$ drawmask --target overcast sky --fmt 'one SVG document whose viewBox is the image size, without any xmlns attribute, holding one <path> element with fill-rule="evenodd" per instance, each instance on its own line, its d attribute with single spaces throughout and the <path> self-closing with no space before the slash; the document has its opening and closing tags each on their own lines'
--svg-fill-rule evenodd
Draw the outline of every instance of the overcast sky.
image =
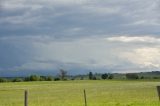
<svg viewBox="0 0 160 106">
<path fill-rule="evenodd" d="M 99 72 L 130 72 L 151 71 L 160 70 L 160 0 L 0 0 L 0 70 L 1 74 L 8 73 L 13 73 L 14 71 L 23 72 L 41 71 L 45 72 L 54 71 L 62 68 L 66 70 L 74 70 L 75 73 L 81 70 L 91 70 Z"/>
</svg>

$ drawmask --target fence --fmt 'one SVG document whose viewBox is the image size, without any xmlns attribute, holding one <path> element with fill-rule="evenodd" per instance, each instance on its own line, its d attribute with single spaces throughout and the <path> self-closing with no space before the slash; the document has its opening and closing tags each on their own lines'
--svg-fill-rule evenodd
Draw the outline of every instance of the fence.
<svg viewBox="0 0 160 106">
<path fill-rule="evenodd" d="M 28 106 L 28 90 L 25 90 L 24 93 L 24 106 Z M 84 102 L 85 106 L 87 106 L 87 101 L 86 92 L 84 88 Z"/>
<path fill-rule="evenodd" d="M 24 93 L 24 106 L 28 106 L 28 92 L 29 94 L 28 90 L 25 90 Z M 84 91 L 84 106 L 87 106 L 87 98 L 85 88 Z M 157 91 L 159 99 L 160 102 L 160 86 L 157 86 Z"/>
</svg>

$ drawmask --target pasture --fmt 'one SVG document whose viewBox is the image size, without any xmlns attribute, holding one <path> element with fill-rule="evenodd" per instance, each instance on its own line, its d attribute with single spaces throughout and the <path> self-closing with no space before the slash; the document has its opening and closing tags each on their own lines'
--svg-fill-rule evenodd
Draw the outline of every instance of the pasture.
<svg viewBox="0 0 160 106">
<path fill-rule="evenodd" d="M 6 83 L 0 83 L 0 106 L 24 106 L 24 91 L 26 88 L 29 92 L 29 106 L 84 106 L 83 88 L 84 89 L 86 90 L 87 98 L 87 105 L 90 106 L 160 106 L 160 103 L 158 99 L 156 88 L 157 85 L 160 85 L 160 82 L 156 81 L 110 81 L 108 80 L 104 81 L 100 80 L 90 81 L 85 80 L 81 81 L 75 81 L 52 81 L 48 82 L 44 81 L 45 82 L 24 82 L 12 83 L 14 82 Z"/>
</svg>

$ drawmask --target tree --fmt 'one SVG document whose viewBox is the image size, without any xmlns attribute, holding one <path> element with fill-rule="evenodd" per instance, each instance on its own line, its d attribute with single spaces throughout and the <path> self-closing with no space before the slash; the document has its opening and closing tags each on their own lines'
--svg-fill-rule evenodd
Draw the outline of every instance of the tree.
<svg viewBox="0 0 160 106">
<path fill-rule="evenodd" d="M 30 77 L 26 77 L 25 76 L 24 81 L 30 81 Z"/>
<path fill-rule="evenodd" d="M 103 79 L 107 79 L 108 78 L 108 74 L 104 73 L 106 74 L 102 74 L 101 77 Z"/>
<path fill-rule="evenodd" d="M 92 80 L 93 78 L 93 73 L 91 72 L 89 72 L 89 79 Z"/>
<path fill-rule="evenodd" d="M 81 75 L 80 80 L 84 80 L 84 77 L 82 76 Z"/>
<path fill-rule="evenodd" d="M 7 82 L 7 79 L 3 78 L 0 78 L 0 83 L 3 82 Z"/>
<path fill-rule="evenodd" d="M 114 77 L 113 73 L 112 75 L 111 73 L 108 78 L 109 79 L 113 79 Z"/>
<path fill-rule="evenodd" d="M 39 81 L 40 79 L 40 77 L 36 75 L 32 75 L 29 77 L 30 81 Z"/>
<path fill-rule="evenodd" d="M 93 80 L 97 80 L 96 76 L 93 76 Z"/>
<path fill-rule="evenodd" d="M 15 78 L 11 81 L 14 82 L 22 82 L 24 80 L 21 78 Z"/>
<path fill-rule="evenodd" d="M 138 77 L 139 79 L 138 74 L 134 73 L 127 73 L 126 76 L 127 79 L 138 79 Z"/>
<path fill-rule="evenodd" d="M 53 79 L 53 77 L 52 76 L 48 76 L 46 80 L 48 81 L 52 81 Z"/>
<path fill-rule="evenodd" d="M 58 78 L 54 78 L 54 81 L 59 81 L 61 79 L 57 77 Z"/>
<path fill-rule="evenodd" d="M 144 76 L 141 76 L 140 79 L 144 79 Z"/>
<path fill-rule="evenodd" d="M 40 81 L 46 81 L 47 79 L 47 77 L 45 76 L 40 76 Z"/>
<path fill-rule="evenodd" d="M 65 80 L 65 78 L 67 75 L 67 71 L 66 71 L 62 69 L 60 69 L 60 76 L 61 80 Z"/>
</svg>

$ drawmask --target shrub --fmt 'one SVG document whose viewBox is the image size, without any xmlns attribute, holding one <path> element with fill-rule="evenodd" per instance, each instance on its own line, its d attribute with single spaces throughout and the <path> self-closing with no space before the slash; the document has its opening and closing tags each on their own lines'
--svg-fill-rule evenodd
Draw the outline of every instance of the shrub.
<svg viewBox="0 0 160 106">
<path fill-rule="evenodd" d="M 22 82 L 24 80 L 20 78 L 16 78 L 11 81 L 13 82 Z"/>
<path fill-rule="evenodd" d="M 101 77 L 103 79 L 107 79 L 108 78 L 108 74 L 104 73 L 106 74 L 102 74 Z"/>
<path fill-rule="evenodd" d="M 71 78 L 71 80 L 75 80 L 75 78 Z"/>
<path fill-rule="evenodd" d="M 40 81 L 46 81 L 47 79 L 47 77 L 45 76 L 40 76 Z"/>
<path fill-rule="evenodd" d="M 108 78 L 109 79 L 113 79 L 114 77 L 113 73 L 112 75 L 111 73 Z"/>
<path fill-rule="evenodd" d="M 81 75 L 80 80 L 84 80 L 84 77 L 82 76 Z"/>
<path fill-rule="evenodd" d="M 144 76 L 141 76 L 140 79 L 144 79 Z"/>
<path fill-rule="evenodd" d="M 7 79 L 3 78 L 0 78 L 0 83 L 5 82 L 7 82 Z"/>
<path fill-rule="evenodd" d="M 25 77 L 24 81 L 30 81 L 30 77 Z"/>
<path fill-rule="evenodd" d="M 52 81 L 53 79 L 53 77 L 52 76 L 48 76 L 46 80 L 48 81 Z"/>
<path fill-rule="evenodd" d="M 127 79 L 138 79 L 138 77 L 139 79 L 138 74 L 134 73 L 127 73 L 126 76 Z"/>
<path fill-rule="evenodd" d="M 97 80 L 96 76 L 93 76 L 93 80 Z"/>
<path fill-rule="evenodd" d="M 40 81 L 40 77 L 36 75 L 31 75 L 30 77 L 30 81 Z"/>
<path fill-rule="evenodd" d="M 54 81 L 59 81 L 61 79 L 59 78 L 54 78 Z"/>
<path fill-rule="evenodd" d="M 159 77 L 153 77 L 153 79 L 159 79 Z"/>
</svg>

